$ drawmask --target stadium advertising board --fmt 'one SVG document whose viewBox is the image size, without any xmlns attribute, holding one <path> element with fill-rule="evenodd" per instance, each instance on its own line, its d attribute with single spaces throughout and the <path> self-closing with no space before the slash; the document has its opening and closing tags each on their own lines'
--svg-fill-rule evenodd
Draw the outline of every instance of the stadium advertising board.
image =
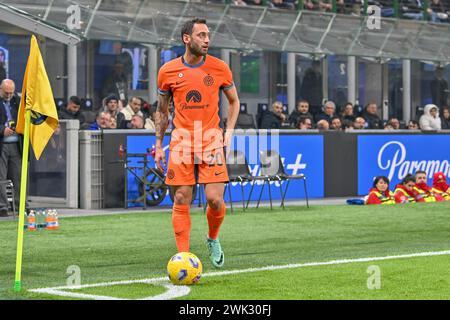
<svg viewBox="0 0 450 320">
<path fill-rule="evenodd" d="M 408 173 L 414 174 L 417 170 L 426 170 L 430 185 L 432 177 L 435 172 L 442 171 L 448 177 L 450 177 L 450 151 L 447 146 L 450 145 L 450 135 L 432 134 L 434 135 L 420 134 L 418 135 L 358 135 L 358 195 L 366 195 L 371 186 L 374 177 L 381 175 L 387 176 L 390 180 L 390 189 L 394 189 L 395 185 L 401 181 Z"/>
<path fill-rule="evenodd" d="M 312 198 L 320 198 L 324 196 L 324 164 L 323 135 L 317 135 L 264 134 L 260 129 L 259 135 L 254 132 L 237 133 L 234 137 L 231 148 L 233 150 L 239 150 L 245 153 L 252 175 L 260 175 L 259 150 L 267 150 L 272 149 L 278 151 L 281 156 L 287 174 L 305 174 L 307 178 L 308 195 Z M 127 153 L 146 153 L 155 143 L 155 136 L 127 136 Z M 305 195 L 302 180 L 291 180 L 286 199 L 303 199 Z M 138 191 L 137 178 L 128 172 L 128 192 L 129 198 L 136 198 Z M 239 183 L 232 183 L 232 195 L 233 201 L 240 201 L 242 197 Z M 278 190 L 279 182 L 271 182 L 272 199 L 277 200 L 281 199 L 280 191 Z M 257 200 L 260 194 L 262 186 L 262 181 L 257 181 L 252 194 L 252 201 Z M 163 143 L 166 154 L 168 160 L 168 146 L 170 137 L 166 136 Z M 139 158 L 130 158 L 129 166 L 139 166 Z M 251 187 L 251 183 L 244 183 L 245 196 L 248 197 Z M 263 200 L 269 200 L 269 192 L 266 184 L 262 196 Z M 172 203 L 168 195 L 161 204 L 168 205 Z M 229 200 L 228 190 L 225 194 L 225 201 Z M 149 166 L 155 166 L 151 156 Z"/>
</svg>

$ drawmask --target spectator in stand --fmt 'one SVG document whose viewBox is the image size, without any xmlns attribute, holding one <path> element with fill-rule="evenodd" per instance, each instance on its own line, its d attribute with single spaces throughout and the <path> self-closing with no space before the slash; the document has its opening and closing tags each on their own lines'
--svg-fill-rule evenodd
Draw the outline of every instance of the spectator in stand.
<svg viewBox="0 0 450 320">
<path fill-rule="evenodd" d="M 301 97 L 305 100 L 309 102 L 309 111 L 314 117 L 320 113 L 323 101 L 322 85 L 321 62 L 315 59 L 312 63 L 311 67 L 306 70 L 303 78 L 301 83 L 300 92 Z"/>
<path fill-rule="evenodd" d="M 390 123 L 386 123 L 385 127 L 384 125 L 384 130 L 390 131 L 394 130 L 394 129 Z"/>
<path fill-rule="evenodd" d="M 320 131 L 328 131 L 330 127 L 330 125 L 328 121 L 324 119 L 317 121 L 317 129 Z"/>
<path fill-rule="evenodd" d="M 416 202 L 416 198 L 417 194 L 415 190 L 414 189 L 415 183 L 415 179 L 413 175 L 411 174 L 407 174 L 402 180 L 400 184 L 397 185 L 395 191 L 394 189 L 394 194 L 395 202 L 398 203 L 412 203 Z"/>
<path fill-rule="evenodd" d="M 310 10 L 314 10 L 318 9 L 318 3 L 316 6 L 315 0 L 304 0 L 303 5 L 304 3 L 304 9 Z"/>
<path fill-rule="evenodd" d="M 239 6 L 245 6 L 248 4 L 243 0 L 233 0 L 233 4 Z"/>
<path fill-rule="evenodd" d="M 333 7 L 333 1 L 331 0 L 319 0 L 319 5 L 320 11 L 326 11 L 331 12 Z M 336 0 L 337 12 L 338 13 L 344 13 L 345 11 L 345 4 L 344 0 Z"/>
<path fill-rule="evenodd" d="M 6 54 L 4 50 L 2 49 L 0 49 L 0 82 L 7 78 L 6 67 L 5 69 Z"/>
<path fill-rule="evenodd" d="M 441 122 L 441 129 L 449 130 L 450 128 L 450 110 L 448 106 L 444 106 L 442 109 Z"/>
<path fill-rule="evenodd" d="M 374 179 L 372 188 L 370 189 L 367 197 L 366 204 L 395 204 L 394 194 L 389 189 L 389 182 L 390 182 L 388 178 L 384 176 L 378 176 Z"/>
<path fill-rule="evenodd" d="M 281 102 L 277 101 L 272 104 L 272 105 L 270 109 L 270 112 L 265 113 L 261 121 L 261 129 L 280 129 L 282 125 L 282 122 L 286 120 L 286 116 L 283 112 L 283 106 Z"/>
<path fill-rule="evenodd" d="M 424 110 L 424 114 L 420 117 L 419 122 L 421 130 L 441 130 L 441 120 L 439 116 L 439 110 L 437 106 L 433 104 L 429 104 L 425 106 Z"/>
<path fill-rule="evenodd" d="M 108 95 L 104 100 L 104 104 L 105 104 L 103 112 L 104 111 L 109 112 L 110 116 L 117 118 L 117 115 L 119 111 L 118 108 L 119 108 L 118 104 L 119 100 L 116 95 Z"/>
<path fill-rule="evenodd" d="M 126 121 L 130 121 L 133 115 L 138 115 L 142 117 L 143 118 L 144 116 L 141 110 L 142 100 L 142 99 L 136 96 L 134 96 L 130 98 L 128 103 L 126 107 L 120 111 L 117 115 L 117 124 L 119 129 L 126 129 L 125 124 L 126 126 Z"/>
<path fill-rule="evenodd" d="M 71 96 L 65 108 L 66 109 L 61 109 L 58 113 L 58 118 L 64 120 L 64 119 L 69 120 L 79 120 L 80 124 L 84 123 L 85 120 L 83 115 L 81 111 L 80 112 L 81 101 L 79 97 L 75 96 Z"/>
<path fill-rule="evenodd" d="M 342 129 L 342 123 L 340 118 L 336 116 L 332 118 L 331 121 L 330 129 L 332 130 L 341 131 Z"/>
<path fill-rule="evenodd" d="M 422 0 L 400 0 L 401 4 L 401 7 L 402 15 L 404 18 L 416 20 L 422 20 L 423 18 L 423 12 L 422 4 L 423 6 Z"/>
<path fill-rule="evenodd" d="M 351 102 L 347 102 L 343 109 L 341 116 L 342 120 L 349 120 L 352 122 L 354 122 L 356 118 L 354 114 L 354 107 L 352 103 Z"/>
<path fill-rule="evenodd" d="M 270 0 L 269 5 L 269 7 L 275 8 L 286 9 L 295 9 L 295 2 L 292 0 Z"/>
<path fill-rule="evenodd" d="M 440 107 L 447 105 L 448 101 L 448 83 L 444 78 L 444 69 L 441 67 L 437 67 L 435 71 L 435 77 L 430 83 L 430 87 L 431 93 L 432 103 Z"/>
<path fill-rule="evenodd" d="M 450 201 L 450 187 L 447 183 L 446 178 L 444 172 L 436 172 L 433 176 L 433 186 L 432 191 L 437 194 L 441 195 L 446 201 Z"/>
<path fill-rule="evenodd" d="M 112 94 L 118 99 L 122 101 L 126 102 L 128 98 L 128 89 L 129 85 L 128 78 L 126 74 L 126 67 L 124 62 L 117 60 L 114 65 L 111 73 L 106 78 L 104 83 L 102 87 L 102 95 L 105 96 Z"/>
<path fill-rule="evenodd" d="M 445 9 L 442 1 L 440 0 L 432 0 L 430 1 L 429 2 L 429 6 L 427 10 L 429 17 L 430 21 L 435 23 L 446 22 L 448 18 L 448 16 Z"/>
<path fill-rule="evenodd" d="M 408 129 L 411 130 L 420 130 L 419 122 L 415 120 L 410 120 L 408 123 Z"/>
<path fill-rule="evenodd" d="M 415 173 L 415 185 L 414 189 L 417 195 L 416 196 L 416 201 L 419 202 L 431 202 L 442 201 L 445 199 L 440 195 L 435 193 L 427 184 L 427 173 L 424 171 L 420 170 Z"/>
<path fill-rule="evenodd" d="M 294 127 L 298 122 L 301 116 L 302 117 L 310 117 L 308 118 L 313 119 L 312 113 L 309 113 L 309 103 L 305 100 L 301 100 L 301 101 L 297 103 L 296 109 L 292 112 L 288 119 L 289 123 Z"/>
<path fill-rule="evenodd" d="M 343 120 L 342 122 L 343 126 L 343 130 L 347 132 L 348 131 L 354 130 L 354 122 L 349 120 Z"/>
<path fill-rule="evenodd" d="M 109 112 L 105 111 L 99 111 L 96 118 L 96 121 L 91 124 L 88 128 L 88 130 L 98 130 L 107 129 L 109 128 L 110 120 L 111 116 Z"/>
<path fill-rule="evenodd" d="M 138 115 L 133 115 L 130 122 L 131 126 L 129 127 L 132 129 L 144 129 L 144 120 L 142 116 Z"/>
<path fill-rule="evenodd" d="M 320 114 L 316 117 L 316 121 L 325 120 L 331 123 L 332 118 L 335 116 L 336 107 L 333 101 L 327 101 L 324 106 L 323 111 L 324 112 Z"/>
<path fill-rule="evenodd" d="M 258 6 L 262 5 L 262 0 L 243 0 L 245 1 L 247 5 L 258 5 Z"/>
<path fill-rule="evenodd" d="M 397 118 L 393 117 L 394 118 L 390 118 L 387 123 L 389 125 L 392 127 L 392 130 L 399 130 L 400 128 L 400 122 Z"/>
<path fill-rule="evenodd" d="M 307 130 L 312 129 L 312 120 L 310 117 L 306 116 L 301 116 L 298 121 L 296 128 L 302 130 Z"/>
<path fill-rule="evenodd" d="M 364 112 L 363 113 L 363 117 L 367 123 L 367 129 L 381 129 L 384 127 L 383 122 L 380 118 L 377 113 L 378 109 L 377 104 L 374 102 L 370 102 L 366 107 Z"/>
<path fill-rule="evenodd" d="M 355 129 L 359 130 L 361 129 L 365 129 L 367 125 L 365 119 L 362 117 L 357 117 L 354 122 L 353 124 L 354 128 Z"/>
<path fill-rule="evenodd" d="M 119 128 L 117 126 L 117 122 L 116 118 L 112 117 L 110 117 L 108 128 L 109 129 L 115 129 Z"/>
</svg>

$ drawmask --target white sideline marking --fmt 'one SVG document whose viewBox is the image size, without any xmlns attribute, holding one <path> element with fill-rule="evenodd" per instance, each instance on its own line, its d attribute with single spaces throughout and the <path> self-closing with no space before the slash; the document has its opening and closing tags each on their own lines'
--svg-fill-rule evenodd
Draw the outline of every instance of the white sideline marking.
<svg viewBox="0 0 450 320">
<path fill-rule="evenodd" d="M 156 278 L 108 282 L 75 286 L 65 286 L 45 288 L 33 289 L 27 291 L 38 293 L 43 293 L 60 296 L 86 299 L 103 300 L 126 300 L 114 297 L 70 292 L 64 291 L 71 289 L 80 289 L 94 287 L 98 287 L 129 284 L 140 283 L 144 283 L 164 286 L 168 289 L 165 293 L 155 296 L 145 298 L 142 300 L 169 300 L 187 295 L 190 291 L 189 286 L 176 286 L 171 284 L 166 277 Z M 316 262 L 292 264 L 254 268 L 240 269 L 212 272 L 203 274 L 202 277 L 220 276 L 227 275 L 265 271 L 306 267 L 343 264 L 362 262 L 366 262 L 386 260 L 445 255 L 450 255 L 450 250 L 444 250 L 446 251 L 425 252 L 409 254 L 378 257 L 374 257 L 350 259 L 343 259 L 320 262 Z"/>
</svg>

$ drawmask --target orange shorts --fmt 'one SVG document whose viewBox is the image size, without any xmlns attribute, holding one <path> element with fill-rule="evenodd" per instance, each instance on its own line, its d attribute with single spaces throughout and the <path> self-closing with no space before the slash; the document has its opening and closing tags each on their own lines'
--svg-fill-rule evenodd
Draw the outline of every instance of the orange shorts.
<svg viewBox="0 0 450 320">
<path fill-rule="evenodd" d="M 195 185 L 196 183 L 195 171 L 197 166 L 198 174 L 198 183 L 205 184 L 212 183 L 227 182 L 229 181 L 224 154 L 224 148 L 206 151 L 201 154 L 195 154 L 192 152 L 174 151 L 170 151 L 169 154 L 168 168 L 165 181 L 167 185 L 183 186 L 188 185 Z"/>
</svg>

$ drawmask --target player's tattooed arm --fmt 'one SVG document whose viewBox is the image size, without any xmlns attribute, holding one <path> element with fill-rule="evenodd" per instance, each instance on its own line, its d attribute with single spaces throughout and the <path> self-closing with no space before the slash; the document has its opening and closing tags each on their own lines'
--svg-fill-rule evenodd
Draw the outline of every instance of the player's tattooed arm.
<svg viewBox="0 0 450 320">
<path fill-rule="evenodd" d="M 156 147 L 162 146 L 163 138 L 164 140 L 164 135 L 167 129 L 168 124 L 169 110 L 169 106 L 171 99 L 171 95 L 159 95 L 158 100 L 157 109 L 155 113 L 155 125 L 156 143 Z"/>
<path fill-rule="evenodd" d="M 162 147 L 163 140 L 168 124 L 169 111 L 169 107 L 171 96 L 169 95 L 159 95 L 158 100 L 157 109 L 155 113 L 155 132 L 156 138 L 155 162 L 158 169 L 164 172 L 164 168 L 167 164 L 165 157 L 165 153 Z"/>
</svg>

